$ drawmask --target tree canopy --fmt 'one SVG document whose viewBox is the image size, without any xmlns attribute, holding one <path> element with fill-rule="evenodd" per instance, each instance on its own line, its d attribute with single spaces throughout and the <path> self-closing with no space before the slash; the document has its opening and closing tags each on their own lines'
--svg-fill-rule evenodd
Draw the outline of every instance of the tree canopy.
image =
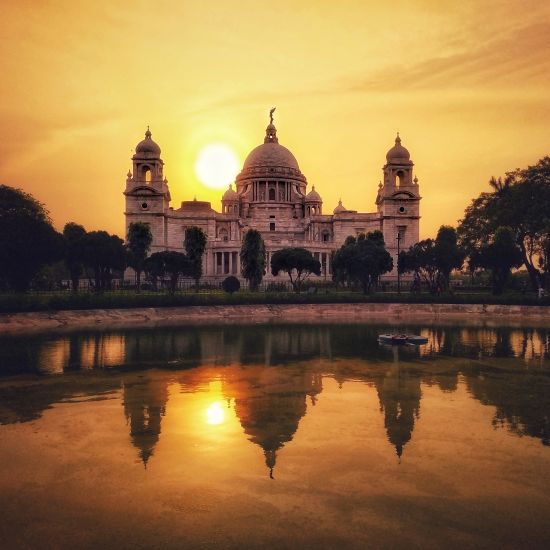
<svg viewBox="0 0 550 550">
<path fill-rule="evenodd" d="M 334 253 L 332 261 L 333 271 L 333 279 L 338 282 L 359 283 L 364 293 L 369 293 L 378 282 L 381 275 L 393 270 L 393 261 L 390 254 L 386 251 L 383 235 L 379 230 L 365 234 L 361 234 L 356 238 L 352 236 L 348 237 L 343 246 Z"/>
<path fill-rule="evenodd" d="M 184 245 L 186 252 L 186 256 L 190 264 L 190 271 L 188 275 L 195 279 L 196 286 L 198 287 L 202 273 L 202 260 L 207 240 L 206 235 L 202 229 L 198 227 L 191 227 L 186 230 L 185 242 Z"/>
<path fill-rule="evenodd" d="M 441 226 L 438 231 L 436 239 L 425 239 L 415 244 L 406 251 L 402 251 L 399 256 L 399 272 L 404 273 L 413 272 L 417 278 L 427 283 L 431 292 L 448 289 L 450 274 L 454 269 L 460 269 L 463 264 L 465 254 L 458 244 L 456 230 L 449 226 Z"/>
<path fill-rule="evenodd" d="M 475 260 L 477 254 L 484 245 L 492 241 L 499 227 L 509 227 L 513 233 L 515 242 L 521 251 L 522 264 L 527 268 L 534 289 L 541 285 L 550 288 L 550 275 L 549 271 L 550 251 L 550 157 L 544 157 L 536 165 L 506 173 L 505 178 L 494 178 L 490 180 L 491 191 L 482 193 L 472 201 L 458 227 L 458 233 L 461 244 L 468 255 L 470 261 Z"/>
<path fill-rule="evenodd" d="M 320 275 L 321 269 L 320 262 L 314 258 L 311 252 L 303 248 L 297 247 L 287 248 L 274 252 L 271 258 L 271 270 L 273 275 L 276 276 L 282 271 L 288 275 L 293 288 L 296 292 L 300 291 L 303 283 L 311 273 Z"/>
<path fill-rule="evenodd" d="M 0 285 L 16 291 L 27 291 L 33 278 L 43 266 L 63 258 L 63 240 L 60 234 L 55 231 L 48 214 L 43 205 L 30 195 L 21 190 L 4 185 L 0 185 Z"/>
<path fill-rule="evenodd" d="M 491 279 L 494 294 L 502 294 L 510 275 L 511 268 L 517 268 L 522 264 L 523 260 L 521 251 L 519 247 L 515 242 L 514 233 L 510 227 L 499 227 L 496 231 L 491 243 L 483 245 L 477 252 L 474 260 L 476 264 L 491 271 Z"/>
<path fill-rule="evenodd" d="M 150 249 L 153 239 L 149 224 L 142 222 L 134 222 L 129 225 L 127 238 L 128 258 L 128 265 L 134 269 L 136 273 L 136 283 L 138 292 L 140 291 L 141 283 L 141 274 L 143 270 L 145 260 Z"/>
<path fill-rule="evenodd" d="M 72 289 L 74 292 L 78 292 L 80 279 L 84 271 L 85 255 L 85 248 L 87 232 L 84 227 L 73 222 L 69 222 L 64 226 L 63 235 L 65 242 L 65 255 L 64 260 L 70 276 Z"/>
<path fill-rule="evenodd" d="M 265 274 L 266 266 L 266 252 L 264 242 L 258 230 L 250 229 L 245 234 L 240 253 L 241 267 L 241 271 L 244 278 L 248 280 L 250 289 L 253 291 L 257 290 Z"/>
<path fill-rule="evenodd" d="M 85 265 L 93 271 L 94 277 L 94 287 L 97 292 L 110 289 L 114 271 L 123 271 L 126 266 L 126 251 L 123 240 L 116 235 L 112 235 L 105 231 L 94 231 L 87 233 L 84 246 L 85 256 Z"/>
</svg>

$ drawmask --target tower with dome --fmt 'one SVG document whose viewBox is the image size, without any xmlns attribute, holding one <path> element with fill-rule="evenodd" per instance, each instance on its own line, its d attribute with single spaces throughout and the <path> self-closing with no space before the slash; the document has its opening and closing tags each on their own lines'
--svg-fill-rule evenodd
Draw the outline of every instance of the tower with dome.
<svg viewBox="0 0 550 550">
<path fill-rule="evenodd" d="M 190 227 L 199 226 L 207 235 L 207 245 L 203 260 L 204 280 L 212 282 L 219 281 L 230 275 L 240 276 L 239 254 L 244 234 L 251 228 L 258 230 L 264 239 L 269 263 L 271 255 L 278 250 L 289 247 L 302 247 L 311 251 L 321 264 L 321 279 L 331 279 L 331 252 L 339 248 L 348 236 L 376 230 L 382 231 L 388 250 L 396 262 L 398 239 L 402 250 L 419 241 L 420 197 L 418 180 L 414 175 L 409 151 L 404 147 L 398 133 L 394 145 L 388 152 L 375 199 L 376 212 L 362 213 L 346 208 L 341 199 L 330 215 L 324 212 L 323 201 L 314 184 L 308 190 L 308 182 L 292 152 L 279 143 L 278 133 L 271 116 L 263 142 L 249 153 L 235 181 L 224 193 L 221 199 L 222 211 L 217 213 L 208 202 L 196 200 L 182 202 L 178 209 L 170 205 L 171 199 L 160 150 L 148 127 L 144 139 L 138 143 L 132 158 L 132 170 L 128 172 L 124 194 L 126 199 L 125 211 L 126 231 L 132 221 L 149 223 L 153 236 L 151 252 L 167 250 L 184 251 L 185 231 Z M 277 280 L 268 271 L 265 280 Z M 395 269 L 386 278 L 397 277 Z"/>
</svg>

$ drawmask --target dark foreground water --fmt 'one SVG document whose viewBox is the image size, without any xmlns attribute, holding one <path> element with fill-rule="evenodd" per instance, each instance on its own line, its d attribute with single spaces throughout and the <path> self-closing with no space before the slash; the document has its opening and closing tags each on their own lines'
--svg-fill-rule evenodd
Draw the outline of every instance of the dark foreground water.
<svg viewBox="0 0 550 550">
<path fill-rule="evenodd" d="M 429 337 L 429 344 L 419 348 L 379 346 L 376 335 L 389 327 L 353 324 L 348 325 L 184 327 L 0 338 L 0 548 L 548 548 L 550 534 L 550 328 L 408 327 Z"/>
</svg>

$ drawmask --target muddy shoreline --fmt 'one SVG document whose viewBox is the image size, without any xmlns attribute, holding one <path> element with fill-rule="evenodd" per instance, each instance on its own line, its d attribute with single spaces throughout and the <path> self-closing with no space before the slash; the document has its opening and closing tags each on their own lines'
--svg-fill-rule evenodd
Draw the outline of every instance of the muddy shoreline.
<svg viewBox="0 0 550 550">
<path fill-rule="evenodd" d="M 236 323 L 249 324 L 277 322 L 288 323 L 298 322 L 317 323 L 337 322 L 398 321 L 402 322 L 429 321 L 444 324 L 457 322 L 471 324 L 532 324 L 543 325 L 550 324 L 550 306 L 485 305 L 481 304 L 407 304 L 363 303 L 359 304 L 299 304 L 196 306 L 156 308 L 75 310 L 65 311 L 0 314 L 0 334 L 70 330 L 81 330 L 101 328 L 144 327 L 161 325 L 232 324 Z"/>
</svg>

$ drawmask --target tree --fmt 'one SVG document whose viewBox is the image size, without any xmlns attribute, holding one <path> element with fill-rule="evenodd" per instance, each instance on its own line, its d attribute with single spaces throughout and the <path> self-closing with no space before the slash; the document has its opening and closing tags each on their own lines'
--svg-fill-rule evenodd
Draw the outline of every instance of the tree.
<svg viewBox="0 0 550 550">
<path fill-rule="evenodd" d="M 240 288 L 240 283 L 238 279 L 234 276 L 227 276 L 222 283 L 222 289 L 226 292 L 231 294 L 238 291 Z"/>
<path fill-rule="evenodd" d="M 60 234 L 55 231 L 48 214 L 43 205 L 30 195 L 21 190 L 4 185 L 0 185 L 0 285 L 18 291 L 27 291 L 33 278 L 43 266 L 63 258 L 63 240 Z"/>
<path fill-rule="evenodd" d="M 365 234 L 360 234 L 357 238 L 348 237 L 342 247 L 333 256 L 333 278 L 337 281 L 355 282 L 360 284 L 364 293 L 368 293 L 378 282 L 381 275 L 393 269 L 393 261 L 390 254 L 386 251 L 383 235 L 379 230 Z"/>
<path fill-rule="evenodd" d="M 438 231 L 434 247 L 434 253 L 435 265 L 438 271 L 441 286 L 446 290 L 449 288 L 450 273 L 455 269 L 460 269 L 463 265 L 465 254 L 458 245 L 457 234 L 455 229 L 450 226 L 441 226 Z"/>
<path fill-rule="evenodd" d="M 73 222 L 68 222 L 63 229 L 63 235 L 65 243 L 65 263 L 70 275 L 72 291 L 77 293 L 79 286 L 79 281 L 84 269 L 86 232 L 84 227 Z"/>
<path fill-rule="evenodd" d="M 477 197 L 467 209 L 458 229 L 460 241 L 470 259 L 487 243 L 493 241 L 497 228 L 506 226 L 512 229 L 516 243 L 521 251 L 523 263 L 528 271 L 534 289 L 543 284 L 550 290 L 550 216 L 547 208 L 550 203 L 550 156 L 540 160 L 536 165 L 506 173 L 504 180 L 492 178 L 490 184 L 493 192 L 486 192 Z"/>
<path fill-rule="evenodd" d="M 143 270 L 143 266 L 151 245 L 153 237 L 148 223 L 141 222 L 130 223 L 127 236 L 128 258 L 128 264 L 135 270 L 136 276 L 137 291 L 140 292 L 141 286 L 141 274 Z"/>
<path fill-rule="evenodd" d="M 191 227 L 186 230 L 185 247 L 186 255 L 189 262 L 190 270 L 189 276 L 194 278 L 197 291 L 202 273 L 202 259 L 206 245 L 207 238 L 203 230 L 197 227 Z"/>
<path fill-rule="evenodd" d="M 145 259 L 143 266 L 147 279 L 152 283 L 155 290 L 158 290 L 158 279 L 163 277 L 165 274 L 165 266 L 163 258 L 161 252 L 157 252 Z"/>
<path fill-rule="evenodd" d="M 240 252 L 241 270 L 243 277 L 248 281 L 250 290 L 256 292 L 265 274 L 266 266 L 266 252 L 264 242 L 260 234 L 257 230 L 251 229 L 246 232 Z"/>
<path fill-rule="evenodd" d="M 478 254 L 477 261 L 481 267 L 491 270 L 491 275 L 493 290 L 493 294 L 502 294 L 510 275 L 511 269 L 518 267 L 523 263 L 522 253 L 519 247 L 515 242 L 514 233 L 510 227 L 498 227 L 494 236 L 493 242 L 482 247 Z"/>
<path fill-rule="evenodd" d="M 111 235 L 105 231 L 93 231 L 86 234 L 84 247 L 85 255 L 85 265 L 89 267 L 94 273 L 94 286 L 97 293 L 110 288 L 114 270 L 123 271 L 126 266 L 126 251 L 123 240 L 115 235 Z"/>
<path fill-rule="evenodd" d="M 170 293 L 175 293 L 180 276 L 193 276 L 196 272 L 196 266 L 185 254 L 173 251 L 164 251 L 156 254 L 162 254 L 161 258 L 164 263 L 164 270 L 170 279 Z"/>
<path fill-rule="evenodd" d="M 433 294 L 440 289 L 448 289 L 450 274 L 453 269 L 459 269 L 463 264 L 465 254 L 458 244 L 457 237 L 455 229 L 449 226 L 441 226 L 435 239 L 425 239 L 415 244 L 406 251 L 401 252 L 399 258 L 399 269 L 401 273 L 413 272 L 416 279 L 425 281 Z"/>
<path fill-rule="evenodd" d="M 303 248 L 296 247 L 294 248 L 286 248 L 275 252 L 271 258 L 271 270 L 273 275 L 276 276 L 282 271 L 287 273 L 294 290 L 299 293 L 303 283 L 311 273 L 320 275 L 321 271 L 320 262 L 314 258 L 311 252 Z"/>
</svg>

